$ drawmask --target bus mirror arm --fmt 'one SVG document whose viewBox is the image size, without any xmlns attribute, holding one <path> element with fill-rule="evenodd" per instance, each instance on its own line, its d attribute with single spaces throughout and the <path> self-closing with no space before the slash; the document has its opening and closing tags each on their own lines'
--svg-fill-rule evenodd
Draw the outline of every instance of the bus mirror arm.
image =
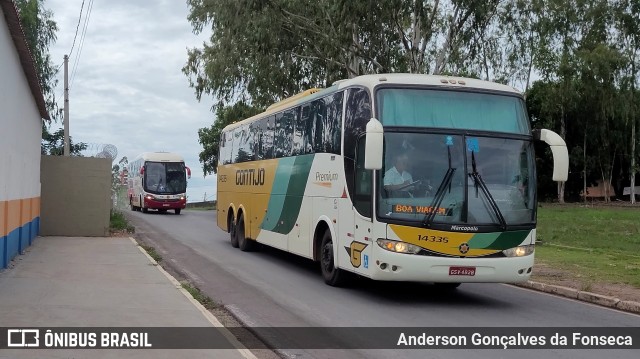
<svg viewBox="0 0 640 359">
<path fill-rule="evenodd" d="M 553 176 L 553 181 L 567 181 L 568 177 L 569 161 L 568 151 L 564 140 L 555 132 L 545 129 L 533 130 L 534 139 L 542 141 L 546 143 L 550 146 L 552 153 L 554 163 Z"/>
<path fill-rule="evenodd" d="M 365 169 L 370 170 L 378 170 L 382 169 L 383 149 L 383 145 L 384 133 L 382 124 L 376 118 L 371 118 L 366 126 L 365 158 L 364 165 Z"/>
</svg>

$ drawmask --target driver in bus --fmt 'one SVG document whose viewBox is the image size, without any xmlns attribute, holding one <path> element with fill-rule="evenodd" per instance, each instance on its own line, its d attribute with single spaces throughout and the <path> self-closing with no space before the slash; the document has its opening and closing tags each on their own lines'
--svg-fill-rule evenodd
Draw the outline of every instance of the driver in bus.
<svg viewBox="0 0 640 359">
<path fill-rule="evenodd" d="M 412 176 L 407 170 L 409 162 L 409 157 L 403 153 L 396 156 L 393 167 L 385 172 L 384 181 L 383 181 L 385 190 L 390 191 L 410 191 L 414 189 L 413 183 L 414 183 Z"/>
</svg>

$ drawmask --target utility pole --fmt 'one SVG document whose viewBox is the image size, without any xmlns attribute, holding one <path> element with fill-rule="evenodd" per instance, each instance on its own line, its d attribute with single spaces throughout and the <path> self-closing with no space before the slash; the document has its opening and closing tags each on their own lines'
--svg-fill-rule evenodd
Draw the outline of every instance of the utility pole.
<svg viewBox="0 0 640 359">
<path fill-rule="evenodd" d="M 64 156 L 70 156 L 69 127 L 69 108 L 68 89 L 69 91 L 68 84 L 68 55 L 64 55 L 64 122 Z"/>
</svg>

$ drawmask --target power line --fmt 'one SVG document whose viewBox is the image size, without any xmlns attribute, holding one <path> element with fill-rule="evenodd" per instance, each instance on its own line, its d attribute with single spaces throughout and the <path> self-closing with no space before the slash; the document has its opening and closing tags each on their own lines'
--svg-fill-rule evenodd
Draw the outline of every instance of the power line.
<svg viewBox="0 0 640 359">
<path fill-rule="evenodd" d="M 69 56 L 71 56 L 73 49 L 74 48 L 77 36 L 80 23 L 82 18 L 82 14 L 85 1 L 86 0 L 83 0 L 81 6 L 79 17 L 75 33 L 71 49 L 69 53 Z"/>
<path fill-rule="evenodd" d="M 88 26 L 94 1 L 90 0 L 88 6 L 83 27 L 83 30 L 81 36 L 78 50 L 75 57 L 73 69 L 71 74 L 71 78 L 69 87 L 71 88 L 73 84 L 77 70 L 78 65 L 81 54 L 86 37 L 86 33 Z"/>
</svg>

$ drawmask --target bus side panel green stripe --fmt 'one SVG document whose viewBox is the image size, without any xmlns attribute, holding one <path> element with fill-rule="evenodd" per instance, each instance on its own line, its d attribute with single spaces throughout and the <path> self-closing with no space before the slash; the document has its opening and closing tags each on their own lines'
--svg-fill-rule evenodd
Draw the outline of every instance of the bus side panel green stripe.
<svg viewBox="0 0 640 359">
<path fill-rule="evenodd" d="M 268 206 L 267 214 L 260 228 L 284 234 L 288 234 L 294 226 L 299 213 L 311 166 L 313 162 L 314 154 L 295 157 L 284 158 L 279 161 Z"/>
<path fill-rule="evenodd" d="M 512 231 L 500 233 L 481 233 L 474 235 L 472 239 L 468 243 L 471 248 L 482 249 L 489 249 L 502 250 L 515 247 L 521 244 L 529 234 L 531 230 L 523 230 L 521 231 Z"/>
<path fill-rule="evenodd" d="M 314 155 L 297 156 L 291 174 L 291 178 L 288 185 L 287 193 L 278 223 L 273 231 L 284 234 L 288 234 L 292 230 L 299 215 L 302 201 L 309 175 L 310 170 L 313 163 Z"/>
<path fill-rule="evenodd" d="M 267 213 L 261 225 L 261 228 L 271 231 L 275 228 L 278 223 L 283 208 L 291 173 L 294 163 L 295 158 L 291 157 L 279 159 L 275 175 L 267 208 Z"/>
</svg>

